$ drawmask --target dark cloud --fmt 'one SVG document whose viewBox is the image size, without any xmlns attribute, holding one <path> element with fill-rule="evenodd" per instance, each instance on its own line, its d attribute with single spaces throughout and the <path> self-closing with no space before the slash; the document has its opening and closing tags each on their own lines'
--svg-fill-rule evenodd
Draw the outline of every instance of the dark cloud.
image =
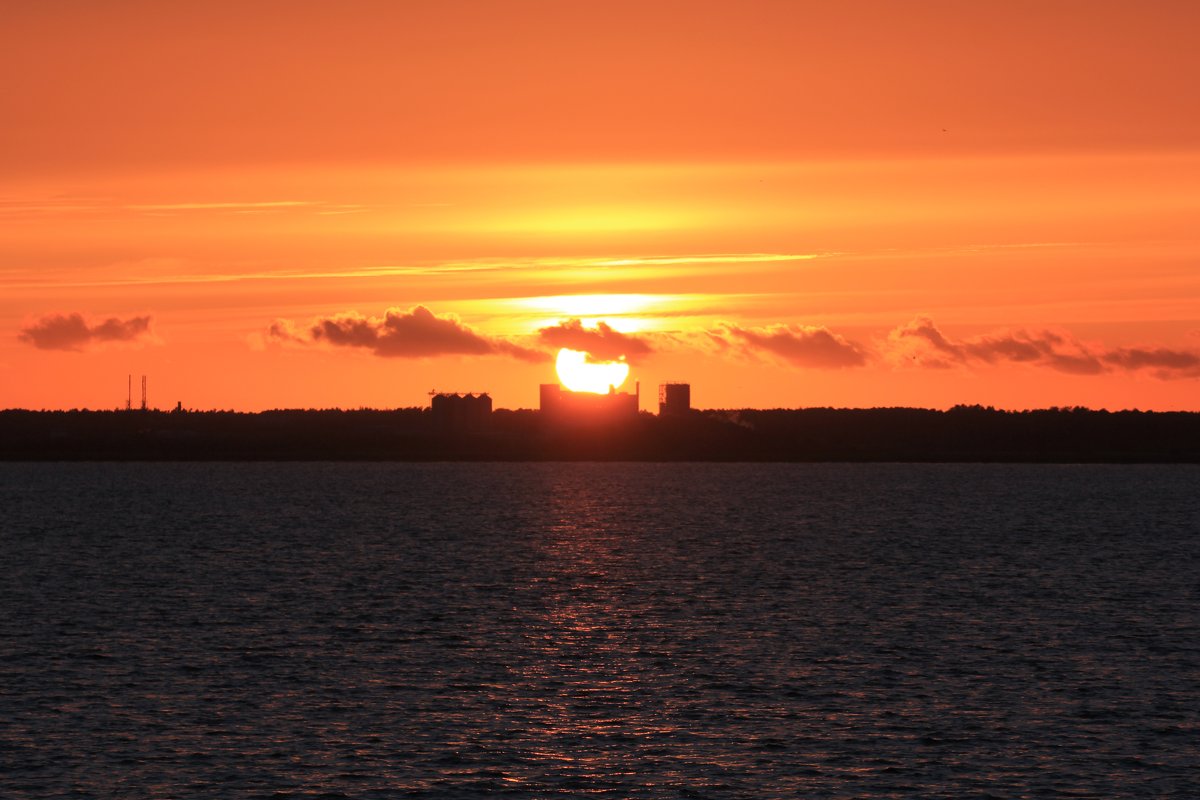
<svg viewBox="0 0 1200 800">
<path fill-rule="evenodd" d="M 919 316 L 908 323 L 893 330 L 888 337 L 888 351 L 903 362 L 926 367 L 942 368 L 975 362 L 991 364 L 1009 362 L 1036 365 L 1071 374 L 1097 374 L 1105 370 L 1098 357 L 1082 345 L 1054 332 L 1009 331 L 957 341 L 951 340 L 940 331 L 929 317 Z"/>
<path fill-rule="evenodd" d="M 894 330 L 892 335 L 897 338 L 910 338 L 922 340 L 936 351 L 947 354 L 956 359 L 961 359 L 960 348 L 952 343 L 943 335 L 930 318 L 918 316 L 909 323 Z"/>
<path fill-rule="evenodd" d="M 1102 357 L 1105 363 L 1117 368 L 1129 370 L 1138 370 L 1145 369 L 1152 370 L 1157 376 L 1165 378 L 1178 377 L 1200 377 L 1200 353 L 1189 351 L 1179 351 L 1162 348 L 1145 349 L 1141 348 L 1116 348 L 1105 353 Z"/>
<path fill-rule="evenodd" d="M 1031 362 L 1040 360 L 1052 351 L 1053 343 L 1049 340 L 1035 341 L 1015 336 L 1004 336 L 1000 337 L 983 337 L 980 341 L 963 343 L 959 348 L 961 357 L 971 356 L 991 363 L 997 361 Z"/>
<path fill-rule="evenodd" d="M 1050 368 L 1060 372 L 1078 375 L 1096 375 L 1105 371 L 1103 366 L 1096 356 L 1089 353 L 1075 354 L 1052 352 L 1047 354 L 1041 363 Z"/>
<path fill-rule="evenodd" d="M 596 359 L 602 361 L 614 360 L 624 357 L 631 363 L 640 357 L 649 355 L 654 349 L 646 338 L 616 331 L 603 321 L 598 321 L 595 328 L 585 328 L 580 319 L 570 319 L 553 326 L 541 328 L 538 332 L 539 341 L 544 345 L 555 349 L 564 348 L 586 352 Z"/>
<path fill-rule="evenodd" d="M 798 366 L 829 369 L 863 366 L 868 360 L 866 352 L 858 345 L 820 326 L 776 325 L 764 327 L 746 328 L 725 322 L 716 329 L 708 331 L 708 336 L 722 346 L 735 343 L 750 351 L 765 351 L 780 357 Z"/>
<path fill-rule="evenodd" d="M 928 317 L 917 317 L 912 321 L 893 330 L 889 335 L 886 348 L 900 362 L 936 368 L 973 363 L 1023 363 L 1077 375 L 1095 375 L 1116 370 L 1133 371 L 1148 370 L 1163 378 L 1200 376 L 1200 353 L 1163 349 L 1122 348 L 1108 349 L 1087 346 L 1067 336 L 1051 331 L 1030 332 L 1021 330 L 1004 332 L 955 341 L 942 334 Z"/>
<path fill-rule="evenodd" d="M 325 343 L 336 346 L 363 348 L 383 357 L 418 358 L 446 355 L 504 355 L 531 361 L 545 361 L 546 354 L 477 332 L 453 315 L 438 316 L 422 305 L 406 310 L 388 308 L 383 318 L 369 317 L 353 312 L 315 319 L 303 332 L 288 320 L 277 320 L 267 329 L 268 340 L 302 344 Z"/>
<path fill-rule="evenodd" d="M 132 342 L 149 335 L 151 318 L 147 316 L 135 317 L 125 320 L 110 318 L 96 325 L 89 325 L 80 313 L 49 315 L 22 329 L 18 335 L 18 339 L 40 349 L 80 351 L 95 343 L 122 342 Z"/>
<path fill-rule="evenodd" d="M 1096 356 L 1081 345 L 1052 332 L 1046 331 L 1034 334 L 1023 331 L 1017 331 L 979 337 L 963 342 L 959 346 L 966 359 L 977 359 L 989 363 L 1006 362 L 1027 363 L 1044 366 L 1065 373 L 1083 375 L 1094 375 L 1104 371 L 1104 367 Z"/>
</svg>

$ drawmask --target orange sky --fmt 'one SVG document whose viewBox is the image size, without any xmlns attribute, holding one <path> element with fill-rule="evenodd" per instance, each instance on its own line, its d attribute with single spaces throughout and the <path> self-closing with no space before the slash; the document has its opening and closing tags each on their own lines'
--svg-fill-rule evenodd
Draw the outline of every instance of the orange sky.
<svg viewBox="0 0 1200 800">
<path fill-rule="evenodd" d="M 628 359 L 649 410 L 659 381 L 690 380 L 698 407 L 955 405 L 1200 409 L 1200 54 L 1200 6 L 1183 2 L 608 2 L 90 3 L 47 0 L 6 10 L 0 49 L 0 408 L 113 408 L 124 404 L 127 374 L 149 374 L 151 406 L 240 409 L 425 405 L 428 390 L 489 390 L 499 407 L 534 407 L 560 345 Z"/>
</svg>

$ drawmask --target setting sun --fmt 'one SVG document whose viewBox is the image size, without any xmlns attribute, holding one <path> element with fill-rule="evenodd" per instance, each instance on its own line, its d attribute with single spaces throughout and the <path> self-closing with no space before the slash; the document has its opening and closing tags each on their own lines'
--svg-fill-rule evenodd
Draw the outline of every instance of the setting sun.
<svg viewBox="0 0 1200 800">
<path fill-rule="evenodd" d="M 629 365 L 623 361 L 596 362 L 590 360 L 588 354 L 580 351 L 564 348 L 559 351 L 556 360 L 556 370 L 562 385 L 570 391 L 603 394 L 620 387 L 629 375 Z"/>
</svg>

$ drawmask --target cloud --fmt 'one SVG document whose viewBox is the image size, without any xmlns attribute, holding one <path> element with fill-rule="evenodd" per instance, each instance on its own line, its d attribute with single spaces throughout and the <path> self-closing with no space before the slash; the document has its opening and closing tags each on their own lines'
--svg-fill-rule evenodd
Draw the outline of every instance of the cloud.
<svg viewBox="0 0 1200 800">
<path fill-rule="evenodd" d="M 268 341 L 307 345 L 324 343 L 335 346 L 366 349 L 381 357 L 420 358 L 444 355 L 505 355 L 529 361 L 545 361 L 545 354 L 502 339 L 486 336 L 463 323 L 454 315 L 438 316 L 424 306 L 417 305 L 406 311 L 396 308 L 388 308 L 383 317 L 366 317 L 354 311 L 315 319 L 303 330 L 288 320 L 277 320 L 269 326 L 266 335 Z"/>
<path fill-rule="evenodd" d="M 918 316 L 908 323 L 890 331 L 883 349 L 895 362 L 923 367 L 944 368 L 976 362 L 991 364 L 1007 362 L 1037 365 L 1072 374 L 1097 374 L 1104 371 L 1104 366 L 1097 357 L 1082 345 L 1061 335 L 1048 331 L 1033 333 L 1025 331 L 1008 331 L 955 342 L 943 334 L 930 317 Z"/>
<path fill-rule="evenodd" d="M 797 366 L 814 368 L 833 369 L 862 366 L 868 362 L 868 354 L 863 348 L 822 326 L 804 326 L 783 324 L 748 328 L 729 323 L 722 323 L 719 327 L 707 332 L 708 337 L 722 350 L 735 344 L 748 351 L 764 351 L 780 357 Z"/>
<path fill-rule="evenodd" d="M 92 344 L 103 343 L 125 343 L 139 341 L 149 336 L 151 316 L 134 317 L 124 320 L 113 317 L 93 325 L 88 323 L 80 313 L 47 315 L 20 331 L 18 339 L 40 349 L 53 350 L 82 351 Z"/>
<path fill-rule="evenodd" d="M 1127 371 L 1151 370 L 1157 377 L 1170 379 L 1200 375 L 1200 354 L 1191 351 L 1160 348 L 1108 348 L 1086 345 L 1067 335 L 1045 330 L 1036 333 L 1023 330 L 1007 331 L 955 341 L 945 336 L 929 317 L 919 316 L 910 322 L 891 331 L 882 349 L 897 363 L 934 368 L 943 368 L 974 363 L 1021 363 L 1076 375 L 1096 375 L 1116 370 Z"/>
<path fill-rule="evenodd" d="M 952 343 L 942 334 L 928 317 L 918 317 L 910 322 L 891 331 L 888 336 L 888 352 L 898 359 L 907 359 L 921 366 L 937 368 L 946 368 L 965 361 L 965 355 L 960 347 Z"/>
<path fill-rule="evenodd" d="M 1186 377 L 1200 377 L 1200 353 L 1189 351 L 1179 351 L 1162 348 L 1145 349 L 1141 348 L 1117 348 L 1104 353 L 1101 358 L 1104 362 L 1116 368 L 1130 370 L 1151 369 L 1159 378 Z"/>
<path fill-rule="evenodd" d="M 594 358 L 601 361 L 614 360 L 623 357 L 632 362 L 638 358 L 652 353 L 654 349 L 646 338 L 616 331 L 603 321 L 598 321 L 595 328 L 585 328 L 580 319 L 570 319 L 555 325 L 538 329 L 538 339 L 544 345 L 555 349 L 564 348 L 587 352 Z"/>
</svg>

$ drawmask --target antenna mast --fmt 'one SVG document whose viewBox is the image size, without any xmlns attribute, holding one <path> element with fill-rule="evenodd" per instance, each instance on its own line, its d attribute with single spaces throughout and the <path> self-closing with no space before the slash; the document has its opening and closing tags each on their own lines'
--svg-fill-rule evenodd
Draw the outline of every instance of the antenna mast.
<svg viewBox="0 0 1200 800">
<path fill-rule="evenodd" d="M 127 377 L 127 400 L 125 410 L 130 412 L 131 408 L 132 388 L 132 377 L 130 373 Z"/>
<path fill-rule="evenodd" d="M 141 381 L 141 411 L 147 411 L 147 376 L 143 374 Z"/>
</svg>

